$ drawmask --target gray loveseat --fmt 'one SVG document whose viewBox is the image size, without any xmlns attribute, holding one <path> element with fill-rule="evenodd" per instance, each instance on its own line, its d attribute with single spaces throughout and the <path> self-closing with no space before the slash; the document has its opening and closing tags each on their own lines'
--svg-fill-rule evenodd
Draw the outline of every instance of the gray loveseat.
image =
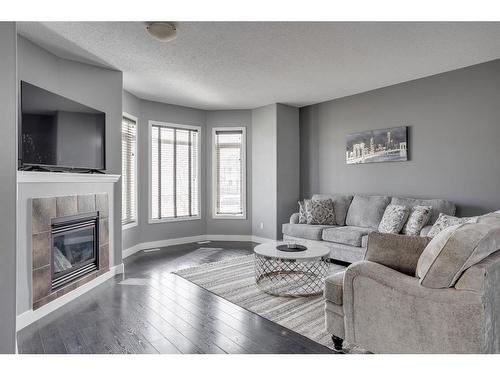
<svg viewBox="0 0 500 375">
<path fill-rule="evenodd" d="M 440 213 L 454 216 L 456 208 L 452 202 L 440 199 L 419 199 L 383 196 L 328 194 L 316 194 L 311 199 L 332 199 L 334 203 L 334 212 L 337 225 L 330 226 L 318 225 L 298 224 L 299 218 L 297 212 L 292 215 L 289 223 L 282 224 L 283 240 L 290 240 L 304 243 L 320 241 L 330 248 L 330 258 L 350 263 L 364 259 L 367 244 L 368 234 L 376 231 L 387 206 L 391 203 L 411 207 L 418 205 L 433 206 L 431 218 L 421 232 L 422 237 L 426 234 L 437 219 Z"/>
<path fill-rule="evenodd" d="M 336 349 L 341 349 L 343 339 L 373 353 L 500 353 L 500 211 L 480 217 L 476 223 L 466 223 L 445 230 L 432 239 L 425 237 L 411 237 L 391 234 L 371 233 L 368 239 L 368 249 L 365 260 L 350 265 L 346 270 L 328 277 L 325 282 L 325 307 L 326 329 L 331 333 Z"/>
</svg>

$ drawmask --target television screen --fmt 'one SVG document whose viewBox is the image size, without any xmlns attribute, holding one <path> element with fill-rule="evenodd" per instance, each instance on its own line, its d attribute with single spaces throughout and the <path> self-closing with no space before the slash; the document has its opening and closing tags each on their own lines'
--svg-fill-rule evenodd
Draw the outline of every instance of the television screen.
<svg viewBox="0 0 500 375">
<path fill-rule="evenodd" d="M 36 166 L 59 169 L 105 170 L 105 113 L 86 106 L 28 83 L 21 81 L 21 129 L 19 133 L 20 140 L 20 155 L 22 167 Z"/>
</svg>

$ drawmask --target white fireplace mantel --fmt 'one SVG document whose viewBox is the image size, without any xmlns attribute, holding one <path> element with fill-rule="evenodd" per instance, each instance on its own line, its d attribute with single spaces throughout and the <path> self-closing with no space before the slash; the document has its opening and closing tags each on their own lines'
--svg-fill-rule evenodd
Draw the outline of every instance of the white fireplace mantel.
<svg viewBox="0 0 500 375">
<path fill-rule="evenodd" d="M 107 174 L 87 174 L 77 173 L 55 172 L 46 172 L 24 171 L 17 171 L 17 179 L 18 183 L 115 183 L 120 179 L 121 175 Z"/>
</svg>

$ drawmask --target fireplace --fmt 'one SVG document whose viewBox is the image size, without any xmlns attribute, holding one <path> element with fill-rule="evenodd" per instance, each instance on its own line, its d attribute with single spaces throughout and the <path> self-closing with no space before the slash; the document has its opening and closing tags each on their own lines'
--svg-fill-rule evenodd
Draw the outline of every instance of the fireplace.
<svg viewBox="0 0 500 375">
<path fill-rule="evenodd" d="M 90 213 L 54 218 L 51 221 L 51 290 L 54 291 L 86 275 L 98 270 L 99 266 L 99 212 L 92 212 Z"/>
<path fill-rule="evenodd" d="M 110 239 L 109 233 L 110 223 L 108 193 L 89 194 L 51 197 L 32 198 L 32 214 L 31 233 L 32 255 L 32 305 L 35 310 L 103 275 L 109 271 Z"/>
</svg>

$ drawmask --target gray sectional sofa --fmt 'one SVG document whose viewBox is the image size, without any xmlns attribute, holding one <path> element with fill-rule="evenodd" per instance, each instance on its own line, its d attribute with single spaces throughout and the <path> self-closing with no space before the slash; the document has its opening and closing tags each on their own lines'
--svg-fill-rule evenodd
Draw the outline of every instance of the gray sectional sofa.
<svg viewBox="0 0 500 375">
<path fill-rule="evenodd" d="M 390 203 L 412 207 L 418 205 L 432 206 L 432 214 L 428 223 L 421 231 L 420 235 L 425 236 L 437 219 L 440 213 L 455 215 L 456 207 L 452 202 L 441 199 L 418 199 L 399 197 L 358 195 L 330 194 L 317 194 L 312 197 L 313 200 L 332 199 L 334 203 L 334 209 L 336 224 L 331 226 L 319 225 L 298 224 L 299 218 L 298 212 L 291 215 L 290 222 L 282 225 L 283 239 L 304 243 L 320 241 L 330 248 L 330 258 L 350 263 L 363 260 L 366 252 L 368 235 L 377 230 L 386 208 Z"/>
</svg>

